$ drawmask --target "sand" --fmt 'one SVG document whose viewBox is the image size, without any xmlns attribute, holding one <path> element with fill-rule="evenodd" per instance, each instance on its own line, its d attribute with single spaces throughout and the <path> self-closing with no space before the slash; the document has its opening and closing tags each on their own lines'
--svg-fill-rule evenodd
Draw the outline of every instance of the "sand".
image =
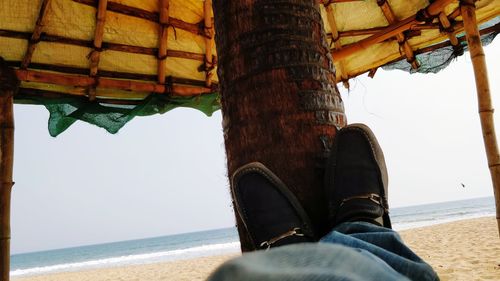
<svg viewBox="0 0 500 281">
<path fill-rule="evenodd" d="M 418 254 L 422 259 L 431 264 L 442 280 L 452 280 L 456 281 L 463 280 L 500 280 L 500 241 L 498 233 L 496 219 L 493 217 L 482 218 L 460 221 L 403 231 L 400 233 L 406 244 Z"/>
<path fill-rule="evenodd" d="M 496 227 L 496 220 L 492 217 L 480 218 L 460 221 L 437 225 L 402 231 L 401 235 L 408 245 L 425 260 L 431 264 L 438 273 L 442 280 L 500 280 L 500 241 Z M 239 255 L 239 254 L 226 255 L 144 265 L 140 265 L 64 273 L 51 274 L 19 278 L 13 278 L 13 281 L 103 281 L 113 280 L 134 281 L 144 280 L 151 281 L 167 280 L 172 281 L 204 280 L 218 265 L 231 258 Z"/>
</svg>

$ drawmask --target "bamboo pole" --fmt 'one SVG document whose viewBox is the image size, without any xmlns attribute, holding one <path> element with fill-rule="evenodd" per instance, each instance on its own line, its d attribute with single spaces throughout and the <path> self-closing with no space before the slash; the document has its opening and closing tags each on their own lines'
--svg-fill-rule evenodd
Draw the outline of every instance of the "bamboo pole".
<svg viewBox="0 0 500 281">
<path fill-rule="evenodd" d="M 143 47 L 103 42 L 103 48 L 116 51 L 149 55 L 156 56 L 157 52 L 157 48 L 147 48 Z M 99 70 L 100 76 L 105 77 L 125 79 L 138 80 L 155 81 L 158 75 L 152 75 L 111 71 Z M 52 35 L 42 34 L 40 41 L 57 43 L 92 48 L 92 41 L 88 41 L 57 36 Z M 35 63 L 31 63 L 29 67 L 33 69 L 46 70 L 75 74 L 86 75 L 88 70 L 81 68 Z M 200 61 L 204 61 L 206 55 L 202 54 L 171 50 L 167 50 L 167 56 Z M 5 37 L 29 40 L 31 33 L 6 30 L 0 30 L 0 37 Z M 451 46 L 450 41 L 446 41 L 441 43 L 418 49 L 413 52 L 416 55 L 424 53 L 444 47 Z M 204 86 L 205 82 L 190 79 L 186 79 L 175 77 L 171 77 L 174 83 L 197 86 Z M 500 31 L 500 24 L 495 25 L 484 29 L 479 32 L 482 35 Z M 455 23 L 455 33 L 461 32 L 463 25 L 462 21 Z M 355 77 L 366 72 L 364 69 L 360 72 L 354 73 L 350 73 L 350 77 Z M 13 67 L 19 67 L 20 61 L 13 61 L 8 63 Z M 412 27 L 417 30 L 421 27 L 430 28 L 428 23 Z M 401 56 L 387 63 L 390 63 L 401 60 Z M 460 43 L 466 39 L 461 37 L 457 39 Z M 439 24 L 431 24 L 433 28 L 438 28 Z M 357 36 L 356 33 L 351 36 Z M 452 18 L 450 15 L 448 18 Z"/>
<path fill-rule="evenodd" d="M 374 35 L 379 33 L 387 29 L 387 27 L 374 27 L 374 28 L 351 30 L 339 31 L 339 37 L 343 38 L 348 37 L 353 37 L 367 35 Z M 407 35 L 407 39 L 411 38 L 411 31 L 416 32 L 416 31 L 427 30 L 433 30 L 440 29 L 440 25 L 437 23 L 425 23 L 417 22 L 408 29 L 407 33 L 410 33 Z M 331 33 L 326 34 L 330 37 L 332 37 Z"/>
<path fill-rule="evenodd" d="M 496 137 L 493 115 L 494 111 L 491 98 L 486 63 L 476 19 L 474 1 L 470 0 L 461 0 L 461 11 L 472 63 L 474 70 L 477 92 L 480 120 L 483 133 L 483 138 L 487 156 L 488 164 L 492 180 L 496 206 L 496 216 L 500 235 L 500 157 Z"/>
<path fill-rule="evenodd" d="M 53 100 L 59 100 L 65 98 L 80 99 L 81 101 L 85 101 L 88 99 L 82 95 L 77 95 L 69 93 L 58 92 L 38 89 L 20 87 L 18 91 L 15 96 L 14 102 L 17 104 L 40 104 L 39 101 L 42 97 L 44 101 Z M 128 99 L 106 98 L 96 98 L 96 102 L 101 104 L 118 105 L 138 105 L 144 103 L 144 98 L 140 99 Z M 30 101 L 34 99 L 34 102 Z"/>
<path fill-rule="evenodd" d="M 169 16 L 169 0 L 160 0 L 160 14 L 159 21 L 160 25 L 159 34 L 159 39 L 158 62 L 158 84 L 164 84 L 166 80 L 166 74 L 165 76 L 166 68 L 167 50 L 168 38 Z"/>
<path fill-rule="evenodd" d="M 212 14 L 212 0 L 205 0 L 204 5 L 204 20 L 205 42 L 205 62 L 206 82 L 206 86 L 209 87 L 211 86 L 214 73 L 215 65 L 213 57 L 214 37 L 215 32 L 214 30 Z"/>
<path fill-rule="evenodd" d="M 128 53 L 142 54 L 156 56 L 158 51 L 156 48 L 151 48 L 136 46 L 115 43 L 103 42 L 102 45 L 102 49 L 110 50 Z M 82 40 L 47 34 L 42 34 L 39 41 L 62 44 L 86 47 L 91 49 L 93 46 L 93 41 Z M 200 61 L 204 61 L 206 55 L 204 54 L 175 50 L 167 50 L 167 56 Z M 29 40 L 31 35 L 30 33 L 0 29 L 0 37 L 5 37 L 12 38 Z"/>
<path fill-rule="evenodd" d="M 320 0 L 320 3 L 324 5 L 328 5 L 336 3 L 340 3 L 353 2 L 364 2 L 367 0 Z"/>
<path fill-rule="evenodd" d="M 458 46 L 459 43 L 454 30 L 454 26 L 453 26 L 444 12 L 441 12 L 439 15 L 439 20 L 445 31 L 447 33 L 452 46 Z"/>
<path fill-rule="evenodd" d="M 334 44 L 334 50 L 341 49 L 342 45 L 341 45 L 339 32 L 337 27 L 335 18 L 334 13 L 333 5 L 326 5 L 325 7 L 327 14 L 327 20 L 331 30 L 332 40 Z M 350 88 L 348 80 L 348 77 L 345 72 L 344 62 L 341 60 L 337 60 L 338 67 L 335 74 L 337 81 L 342 80 L 345 88 L 348 89 Z"/>
<path fill-rule="evenodd" d="M 413 54 L 417 55 L 433 51 L 444 47 L 453 46 L 449 40 L 444 42 L 436 44 L 426 47 L 415 50 Z M 487 35 L 496 32 L 496 33 L 500 32 L 500 24 L 496 24 L 496 25 L 480 30 L 480 35 Z M 350 73 L 350 77 L 356 77 L 365 73 L 369 73 L 368 74 L 370 78 L 372 74 L 374 75 L 377 69 L 373 69 L 369 70 L 364 70 Z M 404 56 L 400 56 L 384 64 L 390 64 L 401 60 Z M 466 41 L 465 36 L 457 38 L 459 43 Z M 461 27 L 461 23 L 456 25 Z M 339 82 L 341 81 L 336 81 Z"/>
<path fill-rule="evenodd" d="M 154 23 L 158 24 L 159 20 L 159 13 L 156 13 L 134 7 L 129 6 L 115 2 L 108 2 L 108 11 L 143 19 L 154 22 Z M 194 24 L 185 22 L 179 19 L 170 17 L 169 20 L 169 24 L 173 27 L 184 30 L 197 35 L 203 35 L 204 33 L 203 28 L 198 24 Z M 75 2 L 90 6 L 97 7 L 97 0 L 72 0 Z"/>
<path fill-rule="evenodd" d="M 50 3 L 50 0 L 44 0 L 42 3 L 37 21 L 33 32 L 30 39 L 26 54 L 25 55 L 21 65 L 21 68 L 26 69 L 30 63 L 34 52 L 37 45 L 39 41 L 44 25 L 44 20 L 46 16 L 48 10 L 47 8 Z"/>
<path fill-rule="evenodd" d="M 164 93 L 181 96 L 190 96 L 206 94 L 213 92 L 212 88 L 179 85 L 168 85 L 153 83 L 127 80 L 123 80 L 85 76 L 81 76 L 62 74 L 44 72 L 29 70 L 23 70 L 19 69 L 15 71 L 18 78 L 21 81 L 36 82 L 66 86 L 84 87 L 88 87 L 93 85 L 97 85 L 102 88 L 116 89 L 129 91 L 144 92 L 149 92 L 163 94 Z"/>
<path fill-rule="evenodd" d="M 348 37 L 353 37 L 367 35 L 374 35 L 379 33 L 382 31 L 386 30 L 387 27 L 374 27 L 374 28 L 351 30 L 339 31 L 339 35 L 341 38 Z M 440 28 L 439 24 L 433 23 L 416 23 L 416 24 L 410 27 L 409 31 L 434 30 Z M 331 37 L 331 34 L 327 34 L 330 35 Z"/>
<path fill-rule="evenodd" d="M 13 97 L 19 85 L 19 82 L 16 77 L 14 71 L 7 66 L 0 56 L 0 155 L 0 245 L 0 253 L 1 257 L 0 268 L 0 279 L 3 281 L 8 281 L 10 277 L 10 218 L 11 192 L 13 184 L 12 176 L 13 164 L 14 129 L 13 108 Z"/>
<path fill-rule="evenodd" d="M 92 77 L 96 77 L 98 73 L 98 67 L 100 59 L 100 54 L 102 50 L 102 46 L 104 33 L 104 28 L 106 19 L 106 15 L 108 0 L 98 0 L 98 5 L 96 17 L 96 26 L 94 36 L 93 46 L 94 50 L 90 54 L 89 58 L 90 62 L 90 71 L 89 75 Z M 91 101 L 95 100 L 96 96 L 96 89 L 97 85 L 91 85 L 88 90 L 88 96 Z"/>
<path fill-rule="evenodd" d="M 100 53 L 102 49 L 103 38 L 104 34 L 104 29 L 106 18 L 106 13 L 108 0 L 99 0 L 97 11 L 96 20 L 96 25 L 93 44 L 94 49 L 90 56 L 90 76 L 96 76 L 98 71 L 98 66 L 100 59 Z"/>
<path fill-rule="evenodd" d="M 426 18 L 431 18 L 436 16 L 449 4 L 455 0 L 435 0 L 420 13 L 409 17 L 394 24 L 388 26 L 378 33 L 352 44 L 346 46 L 339 50 L 333 51 L 332 53 L 334 60 L 339 60 L 365 49 L 375 44 L 379 43 L 397 35 L 398 34 L 410 29 L 413 26 Z"/>
<path fill-rule="evenodd" d="M 100 77 L 114 78 L 130 80 L 135 80 L 141 82 L 145 82 L 156 81 L 157 75 L 142 74 L 134 73 L 112 71 L 100 70 Z M 87 75 L 89 69 L 83 68 L 72 67 L 64 66 L 58 66 L 49 64 L 33 63 L 29 66 L 31 70 L 46 70 L 50 71 L 63 73 L 68 74 Z M 205 81 L 169 76 L 169 82 L 173 84 L 180 84 L 188 86 L 192 86 L 205 87 Z M 11 67 L 18 67 L 21 63 L 18 61 L 7 61 L 7 64 Z M 217 89 L 217 84 L 212 84 L 212 89 Z"/>
<path fill-rule="evenodd" d="M 137 80 L 152 81 L 157 80 L 157 75 L 153 75 L 113 71 L 99 70 L 100 77 L 102 77 Z M 71 74 L 87 75 L 88 69 L 73 67 L 36 63 L 31 63 L 30 68 L 34 70 L 47 70 Z M 156 53 L 156 49 L 109 43 L 104 42 L 102 47 L 107 49 L 124 52 L 150 55 L 154 56 Z M 43 34 L 41 38 L 42 41 L 73 45 L 78 46 L 91 47 L 92 42 Z M 167 55 L 170 57 L 175 57 L 195 60 L 200 61 L 204 61 L 205 55 L 203 54 L 185 52 L 172 50 L 168 50 Z M 23 39 L 27 40 L 31 37 L 30 33 L 12 31 L 0 30 L 0 36 L 5 37 Z M 205 87 L 205 81 L 194 80 L 176 77 L 171 77 L 172 83 Z M 424 53 L 452 45 L 449 40 L 444 42 L 421 48 L 414 51 L 415 55 Z M 496 25 L 480 30 L 480 35 L 485 35 L 500 31 L 500 23 Z M 462 21 L 455 23 L 455 33 L 461 32 L 463 25 Z M 8 61 L 10 67 L 19 67 L 21 62 L 19 61 Z M 368 71 L 363 70 L 360 72 L 354 72 L 350 73 L 350 77 L 355 77 Z M 400 60 L 404 57 L 402 55 L 387 63 L 389 64 Z M 457 38 L 459 43 L 465 41 L 465 36 Z M 438 27 L 436 24 L 431 24 L 434 26 Z"/>
<path fill-rule="evenodd" d="M 102 48 L 108 50 L 130 53 L 143 54 L 154 56 L 157 56 L 158 48 L 152 48 L 107 42 L 103 42 Z M 42 34 L 38 40 L 42 42 L 58 43 L 63 44 L 92 48 L 93 44 L 92 41 L 70 38 L 56 35 L 46 34 Z M 386 27 L 382 28 L 379 27 L 373 28 L 357 30 L 339 31 L 339 38 L 362 36 L 365 35 L 374 35 L 386 29 Z M 200 61 L 204 61 L 206 54 L 202 54 L 175 50 L 167 50 L 167 57 L 173 57 L 189 59 Z M 30 40 L 31 34 L 32 33 L 0 29 L 0 37 L 5 37 L 19 39 Z M 425 23 L 412 26 L 410 30 L 414 31 L 439 29 L 441 25 L 434 23 Z M 327 36 L 332 37 L 331 32 Z"/>
<path fill-rule="evenodd" d="M 396 38 L 400 46 L 403 50 L 403 52 L 406 58 L 408 63 L 410 63 L 413 69 L 418 69 L 419 66 L 417 61 L 416 61 L 414 53 L 410 45 L 407 40 L 406 36 L 402 33 L 398 33 L 400 34 L 396 34 Z M 379 0 L 377 2 L 389 24 L 394 24 L 398 22 L 398 20 L 389 4 L 386 0 Z"/>
<path fill-rule="evenodd" d="M 424 53 L 438 49 L 449 46 L 453 46 L 453 42 L 451 40 L 440 43 L 419 49 L 415 52 L 415 54 L 419 54 Z M 479 32 L 481 36 L 490 34 L 496 32 L 496 33 L 500 32 L 500 23 L 499 23 L 495 25 L 481 30 Z M 465 35 L 461 37 L 456 37 L 457 39 L 457 44 L 459 44 L 464 41 L 466 41 Z M 455 30 L 455 33 L 459 32 L 460 30 L 463 26 L 461 23 L 456 25 L 457 30 Z"/>
<path fill-rule="evenodd" d="M 121 72 L 101 70 L 99 72 L 101 77 L 102 77 L 137 80 L 143 80 L 143 82 L 155 81 L 157 79 L 157 75 L 152 75 Z M 33 63 L 29 66 L 34 70 L 46 70 L 71 74 L 86 75 L 88 70 L 81 68 L 35 63 Z M 205 82 L 196 80 L 175 77 L 171 77 L 171 82 L 175 84 L 180 84 L 203 87 L 205 86 Z M 415 50 L 414 53 L 416 55 L 424 53 L 452 45 L 449 40 L 444 42 Z M 480 35 L 484 35 L 500 31 L 500 24 L 495 25 L 484 29 L 480 31 Z M 7 35 L 0 30 L 0 36 L 5 35 L 23 39 L 29 34 L 19 34 L 17 33 L 11 34 L 10 30 Z M 13 67 L 17 67 L 21 64 L 19 61 L 7 62 Z M 460 22 L 456 24 L 456 32 L 460 32 L 461 28 L 463 28 L 463 24 Z M 197 56 L 196 60 L 202 61 L 204 58 L 204 54 L 192 54 Z M 365 70 L 357 73 L 351 73 L 350 76 L 355 77 L 366 72 Z M 404 57 L 401 56 L 387 63 L 389 64 L 402 59 Z M 465 37 L 458 37 L 458 43 L 465 41 Z M 171 54 L 169 49 L 168 54 L 170 56 L 175 56 L 174 52 Z M 143 53 L 153 55 L 153 52 L 148 51 Z M 216 86 L 212 85 L 212 89 L 215 90 Z M 88 44 L 91 44 L 89 40 Z"/>
</svg>

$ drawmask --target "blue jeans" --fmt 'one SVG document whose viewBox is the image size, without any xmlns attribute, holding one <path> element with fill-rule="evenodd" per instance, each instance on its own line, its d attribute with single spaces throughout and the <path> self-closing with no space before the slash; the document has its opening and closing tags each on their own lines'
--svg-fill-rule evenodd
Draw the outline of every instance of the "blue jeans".
<svg viewBox="0 0 500 281">
<path fill-rule="evenodd" d="M 337 226 L 317 243 L 308 243 L 296 244 L 275 248 L 268 251 L 258 251 L 244 254 L 240 257 L 227 262 L 218 268 L 208 279 L 212 281 L 227 280 L 257 281 L 264 280 L 280 281 L 311 280 L 317 281 L 336 280 L 375 280 L 379 281 L 402 280 L 415 280 L 422 281 L 440 279 L 430 266 L 422 260 L 406 246 L 395 231 L 364 222 L 347 222 Z"/>
</svg>

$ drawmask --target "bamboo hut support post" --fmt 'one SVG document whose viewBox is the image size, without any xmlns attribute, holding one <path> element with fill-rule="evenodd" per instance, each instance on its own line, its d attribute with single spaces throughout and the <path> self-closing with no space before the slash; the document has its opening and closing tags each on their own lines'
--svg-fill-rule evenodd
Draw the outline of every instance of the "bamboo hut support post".
<svg viewBox="0 0 500 281">
<path fill-rule="evenodd" d="M 485 56 L 480 38 L 480 34 L 477 25 L 475 12 L 476 8 L 473 0 L 461 0 L 461 12 L 463 19 L 469 49 L 474 71 L 477 91 L 480 120 L 483 133 L 483 138 L 487 156 L 488 164 L 492 180 L 496 205 L 496 216 L 500 235 L 500 157 L 497 143 L 493 117 L 494 111 L 491 98 Z"/>
<path fill-rule="evenodd" d="M 0 280 L 5 281 L 9 281 L 10 267 L 10 211 L 11 191 L 13 184 L 12 176 L 13 164 L 14 129 L 13 110 L 13 97 L 19 86 L 19 82 L 13 70 L 7 66 L 3 59 L 0 56 L 0 257 Z"/>
</svg>

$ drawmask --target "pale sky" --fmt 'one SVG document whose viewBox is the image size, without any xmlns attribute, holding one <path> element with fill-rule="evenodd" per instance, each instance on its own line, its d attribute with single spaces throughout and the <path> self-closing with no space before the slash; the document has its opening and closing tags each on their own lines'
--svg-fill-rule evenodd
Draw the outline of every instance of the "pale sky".
<svg viewBox="0 0 500 281">
<path fill-rule="evenodd" d="M 233 226 L 235 224 L 227 182 L 220 111 L 210 117 L 191 109 L 176 109 L 164 115 L 134 119 L 117 134 L 112 135 L 97 127 L 78 122 L 57 138 L 50 137 L 47 130 L 48 111 L 42 106 L 15 105 L 16 128 L 15 147 L 14 186 L 12 200 L 12 252 L 17 253 L 134 239 Z M 389 174 L 389 200 L 392 207 L 403 206 L 488 196 L 493 196 L 484 150 L 478 114 L 472 66 L 469 56 L 463 56 L 439 74 L 413 75 L 399 71 L 378 71 L 374 80 L 364 76 L 351 81 L 351 90 L 348 94 L 340 85 L 349 123 L 360 122 L 368 124 L 376 134 L 385 153 Z M 485 48 L 489 70 L 494 105 L 500 109 L 500 42 L 496 42 Z M 499 110 L 494 121 L 500 131 Z"/>
</svg>

